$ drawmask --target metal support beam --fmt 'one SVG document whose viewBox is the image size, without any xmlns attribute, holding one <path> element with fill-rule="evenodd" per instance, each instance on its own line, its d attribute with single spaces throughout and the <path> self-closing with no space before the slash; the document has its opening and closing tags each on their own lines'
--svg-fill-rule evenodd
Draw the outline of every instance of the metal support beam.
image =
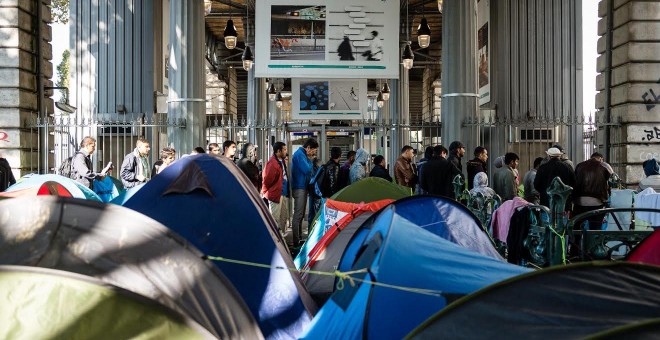
<svg viewBox="0 0 660 340">
<path fill-rule="evenodd" d="M 442 79 L 443 97 L 441 113 L 442 119 L 442 144 L 447 146 L 453 141 L 461 139 L 468 134 L 463 124 L 466 117 L 476 117 L 478 106 L 477 40 L 477 0 L 445 0 L 443 4 L 443 27 L 452 27 L 442 31 Z"/>
<path fill-rule="evenodd" d="M 206 102 L 205 95 L 204 52 L 204 9 L 202 0 L 170 0 L 170 16 L 169 39 L 170 46 L 169 69 L 168 117 L 184 120 L 186 124 L 185 128 L 168 127 L 168 144 L 173 145 L 180 154 L 188 153 L 197 146 L 205 146 L 205 106 Z"/>
</svg>

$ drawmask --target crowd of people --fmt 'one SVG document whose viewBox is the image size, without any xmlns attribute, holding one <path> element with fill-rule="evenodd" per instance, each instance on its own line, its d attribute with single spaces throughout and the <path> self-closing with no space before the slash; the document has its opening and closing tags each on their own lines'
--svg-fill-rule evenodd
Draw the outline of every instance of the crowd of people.
<svg viewBox="0 0 660 340">
<path fill-rule="evenodd" d="M 588 160 L 575 165 L 568 158 L 561 145 L 555 144 L 545 152 L 545 157 L 537 157 L 533 162 L 533 167 L 521 178 L 518 170 L 520 157 L 512 151 L 494 160 L 495 170 L 491 173 L 488 168 L 488 149 L 478 145 L 473 152 L 474 158 L 467 161 L 464 174 L 463 162 L 467 148 L 461 141 L 453 141 L 446 149 L 443 145 L 427 146 L 420 161 L 415 162 L 416 151 L 409 145 L 403 147 L 391 173 L 383 155 L 373 156 L 363 148 L 346 152 L 344 164 L 340 163 L 342 148 L 331 147 L 329 159 L 324 164 L 316 156 L 320 144 L 313 138 L 309 138 L 294 152 L 290 163 L 286 144 L 280 141 L 273 144 L 273 152 L 263 168 L 258 158 L 257 146 L 250 143 L 243 144 L 240 159 L 236 160 L 236 143 L 230 140 L 221 144 L 209 143 L 207 149 L 196 147 L 190 154 L 206 153 L 228 158 L 242 170 L 266 203 L 283 236 L 291 226 L 290 246 L 295 247 L 304 243 L 304 219 L 307 214 L 306 226 L 310 227 L 323 199 L 330 197 L 345 187 L 367 177 L 377 177 L 409 188 L 411 193 L 439 195 L 454 199 L 464 191 L 454 183 L 456 176 L 461 176 L 471 196 L 479 193 L 487 198 L 499 195 L 502 203 L 515 199 L 550 207 L 550 199 L 547 192 L 554 178 L 559 177 L 565 185 L 571 186 L 573 190 L 565 208 L 574 215 L 605 207 L 608 201 L 610 177 L 613 173 L 612 167 L 604 161 L 602 153 L 594 152 Z M 151 145 L 143 138 L 139 138 L 133 151 L 125 156 L 118 174 L 125 188 L 129 188 L 145 183 L 168 167 L 176 159 L 176 149 L 167 146 L 160 151 L 160 159 L 150 168 L 148 157 Z M 86 136 L 72 161 L 72 171 L 78 182 L 93 189 L 94 180 L 102 181 L 112 170 L 112 166 L 101 173 L 93 172 L 90 157 L 95 150 L 96 140 Z M 660 191 L 660 164 L 654 158 L 643 163 L 646 176 L 640 184 L 640 189 L 651 187 Z M 604 216 L 594 216 L 589 219 L 591 229 L 599 228 Z M 373 168 L 368 169 L 370 159 Z"/>
</svg>

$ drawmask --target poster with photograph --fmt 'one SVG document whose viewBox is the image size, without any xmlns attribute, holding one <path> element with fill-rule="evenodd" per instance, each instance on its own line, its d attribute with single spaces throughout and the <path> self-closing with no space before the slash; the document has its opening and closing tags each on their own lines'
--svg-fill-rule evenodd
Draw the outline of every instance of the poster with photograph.
<svg viewBox="0 0 660 340">
<path fill-rule="evenodd" d="M 292 118 L 305 120 L 316 119 L 363 119 L 367 113 L 367 79 L 336 79 L 324 80 L 300 78 L 292 79 Z"/>
<path fill-rule="evenodd" d="M 270 60 L 325 60 L 325 30 L 326 6 L 285 6 L 275 5 L 271 7 L 270 43 Z"/>
<path fill-rule="evenodd" d="M 398 79 L 399 67 L 399 3 L 394 1 L 364 0 L 357 4 L 352 0 L 262 0 L 256 10 L 255 77 L 364 78 L 375 78 Z"/>
<path fill-rule="evenodd" d="M 489 4 L 489 0 L 478 0 L 477 11 L 478 15 L 477 19 L 478 35 L 477 48 L 478 46 L 478 72 L 479 94 L 479 106 L 489 102 L 490 102 L 490 72 L 489 27 L 489 13 L 490 9 Z"/>
</svg>

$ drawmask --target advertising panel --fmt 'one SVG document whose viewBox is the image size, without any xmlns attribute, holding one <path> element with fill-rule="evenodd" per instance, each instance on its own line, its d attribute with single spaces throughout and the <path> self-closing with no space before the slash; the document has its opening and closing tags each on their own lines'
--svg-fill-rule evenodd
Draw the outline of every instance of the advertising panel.
<svg viewBox="0 0 660 340">
<path fill-rule="evenodd" d="M 389 0 L 362 0 L 357 6 L 354 0 L 260 0 L 256 9 L 255 77 L 342 78 L 368 78 L 397 79 L 399 71 L 399 1 Z"/>
<path fill-rule="evenodd" d="M 490 11 L 489 0 L 479 0 L 477 5 L 478 49 L 478 68 L 479 90 L 479 106 L 490 102 L 490 50 L 489 46 L 490 36 L 489 21 L 490 17 L 489 15 Z"/>
<path fill-rule="evenodd" d="M 312 120 L 316 119 L 331 120 L 345 120 L 364 119 L 367 115 L 367 79 L 317 79 L 297 78 L 292 80 L 292 118 L 296 120 Z"/>
</svg>

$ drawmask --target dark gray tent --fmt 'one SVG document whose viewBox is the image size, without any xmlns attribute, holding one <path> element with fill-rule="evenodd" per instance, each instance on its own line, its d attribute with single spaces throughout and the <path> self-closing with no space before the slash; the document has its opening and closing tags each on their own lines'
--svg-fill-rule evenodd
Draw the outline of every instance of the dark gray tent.
<svg viewBox="0 0 660 340">
<path fill-rule="evenodd" d="M 150 299 L 90 277 L 57 270 L 19 266 L 0 266 L 0 339 L 132 339 L 136 338 L 149 339 L 214 339 L 213 335 L 188 317 L 180 314 Z"/>
<path fill-rule="evenodd" d="M 660 318 L 656 319 L 647 320 L 612 329 L 587 337 L 587 339 L 660 339 Z"/>
<path fill-rule="evenodd" d="M 593 262 L 582 264 L 549 268 L 516 277 L 485 288 L 455 302 L 429 319 L 409 335 L 416 339 L 434 339 L 438 338 L 467 339 L 519 338 L 524 339 L 566 339 L 581 338 L 606 331 L 660 317 L 660 267 L 621 262 L 607 263 Z"/>
<path fill-rule="evenodd" d="M 321 257 L 312 265 L 311 270 L 326 272 L 334 272 L 337 268 L 342 255 L 347 245 L 360 226 L 370 217 L 375 213 L 372 212 L 363 212 L 348 223 L 341 233 L 338 234 L 334 240 L 328 244 L 323 256 Z M 319 305 L 323 305 L 334 291 L 335 281 L 335 277 L 326 275 L 304 275 L 303 279 L 308 291 Z"/>
<path fill-rule="evenodd" d="M 263 338 L 260 330 L 237 291 L 216 266 L 202 259 L 202 254 L 182 238 L 154 220 L 124 207 L 77 199 L 44 196 L 11 199 L 0 201 L 0 264 L 25 265 L 58 269 L 95 277 L 109 283 L 153 299 L 191 318 L 220 338 Z"/>
</svg>

